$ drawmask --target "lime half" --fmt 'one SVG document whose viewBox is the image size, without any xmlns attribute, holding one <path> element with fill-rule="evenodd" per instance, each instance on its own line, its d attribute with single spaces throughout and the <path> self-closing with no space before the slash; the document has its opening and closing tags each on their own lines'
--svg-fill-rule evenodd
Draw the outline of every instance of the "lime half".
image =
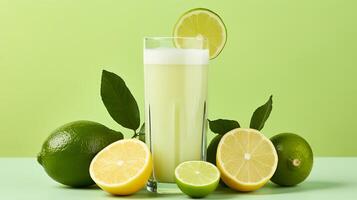
<svg viewBox="0 0 357 200">
<path fill-rule="evenodd" d="M 174 34 L 173 32 L 174 37 L 191 37 L 204 38 L 208 40 L 209 50 L 210 59 L 217 57 L 223 49 L 225 45 L 227 39 L 227 35 L 226 28 L 221 18 L 214 12 L 208 9 L 202 8 L 197 8 L 188 11 L 181 16 L 176 24 L 174 28 Z M 182 40 L 178 39 L 175 42 L 176 46 L 181 46 Z"/>
<path fill-rule="evenodd" d="M 195 197 L 196 198 L 205 196 L 209 194 L 215 190 L 218 185 L 220 178 L 220 173 L 217 167 L 210 163 L 203 161 L 186 161 L 177 166 L 175 170 L 175 179 L 177 184 L 181 191 L 191 197 Z"/>
</svg>

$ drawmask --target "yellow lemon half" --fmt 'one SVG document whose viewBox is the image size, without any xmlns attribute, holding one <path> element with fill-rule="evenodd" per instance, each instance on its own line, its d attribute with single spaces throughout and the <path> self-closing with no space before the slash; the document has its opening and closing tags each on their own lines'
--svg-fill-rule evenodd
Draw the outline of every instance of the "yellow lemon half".
<svg viewBox="0 0 357 200">
<path fill-rule="evenodd" d="M 97 185 L 105 191 L 115 195 L 129 195 L 136 192 L 145 186 L 152 172 L 153 167 L 151 154 L 146 144 L 136 139 L 123 139 L 109 145 L 97 154 L 92 161 L 89 169 L 91 177 Z"/>
<path fill-rule="evenodd" d="M 267 183 L 273 175 L 277 167 L 278 159 L 277 153 L 271 141 L 258 131 L 254 129 L 248 129 L 238 128 L 230 131 L 223 136 L 218 146 L 216 162 L 221 174 L 222 180 L 231 188 L 240 191 L 251 191 L 259 189 Z"/>
</svg>

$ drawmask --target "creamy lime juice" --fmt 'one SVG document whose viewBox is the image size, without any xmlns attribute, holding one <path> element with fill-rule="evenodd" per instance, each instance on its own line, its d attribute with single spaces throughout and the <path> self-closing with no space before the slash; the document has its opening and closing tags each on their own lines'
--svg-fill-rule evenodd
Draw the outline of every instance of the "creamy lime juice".
<svg viewBox="0 0 357 200">
<path fill-rule="evenodd" d="M 156 181 L 169 183 L 174 182 L 174 171 L 176 166 L 182 162 L 190 160 L 200 160 L 204 157 L 205 141 L 207 92 L 207 78 L 209 53 L 207 49 L 186 49 L 164 48 L 144 49 L 145 98 L 146 136 L 146 142 L 152 151 L 154 163 L 154 171 L 153 175 Z"/>
</svg>

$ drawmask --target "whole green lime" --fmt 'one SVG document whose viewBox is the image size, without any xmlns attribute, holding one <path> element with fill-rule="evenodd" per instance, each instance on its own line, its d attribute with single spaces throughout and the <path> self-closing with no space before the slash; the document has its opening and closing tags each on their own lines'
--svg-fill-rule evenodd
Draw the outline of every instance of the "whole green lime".
<svg viewBox="0 0 357 200">
<path fill-rule="evenodd" d="M 223 135 L 216 135 L 211 141 L 207 149 L 207 161 L 215 165 L 216 165 L 216 160 L 217 148 L 220 141 Z"/>
<path fill-rule="evenodd" d="M 37 158 L 38 162 L 42 165 L 48 175 L 57 182 L 74 187 L 83 187 L 93 185 L 94 183 L 89 174 L 89 166 L 94 156 L 101 150 L 108 145 L 123 138 L 123 135 L 119 132 L 114 131 L 99 123 L 88 121 L 76 121 L 64 125 L 54 130 L 42 145 L 42 149 Z"/>
<path fill-rule="evenodd" d="M 312 169 L 313 163 L 313 154 L 312 150 L 310 146 L 306 140 L 300 136 L 292 133 L 282 133 L 272 137 L 271 140 L 275 147 L 278 155 L 278 165 L 276 170 L 271 180 L 273 182 L 279 185 L 284 186 L 291 186 L 296 185 L 300 183 L 306 179 L 309 175 Z"/>
</svg>

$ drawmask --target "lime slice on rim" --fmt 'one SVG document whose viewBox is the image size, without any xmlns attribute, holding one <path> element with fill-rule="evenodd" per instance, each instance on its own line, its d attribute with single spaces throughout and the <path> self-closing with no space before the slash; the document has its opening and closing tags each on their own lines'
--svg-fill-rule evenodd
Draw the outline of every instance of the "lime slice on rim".
<svg viewBox="0 0 357 200">
<path fill-rule="evenodd" d="M 209 50 L 210 59 L 213 59 L 218 56 L 223 49 L 225 45 L 227 39 L 227 35 L 226 28 L 221 18 L 217 14 L 212 11 L 208 9 L 202 8 L 197 8 L 188 11 L 181 16 L 175 26 L 173 35 L 176 37 L 190 37 L 205 38 L 208 40 Z M 176 38 L 175 42 L 176 46 L 181 46 L 182 40 Z"/>
<path fill-rule="evenodd" d="M 220 173 L 216 166 L 210 163 L 203 161 L 186 161 L 177 166 L 175 170 L 175 179 L 177 184 L 181 191 L 191 197 L 203 197 L 209 194 L 215 190 L 218 185 L 220 178 Z"/>
</svg>

